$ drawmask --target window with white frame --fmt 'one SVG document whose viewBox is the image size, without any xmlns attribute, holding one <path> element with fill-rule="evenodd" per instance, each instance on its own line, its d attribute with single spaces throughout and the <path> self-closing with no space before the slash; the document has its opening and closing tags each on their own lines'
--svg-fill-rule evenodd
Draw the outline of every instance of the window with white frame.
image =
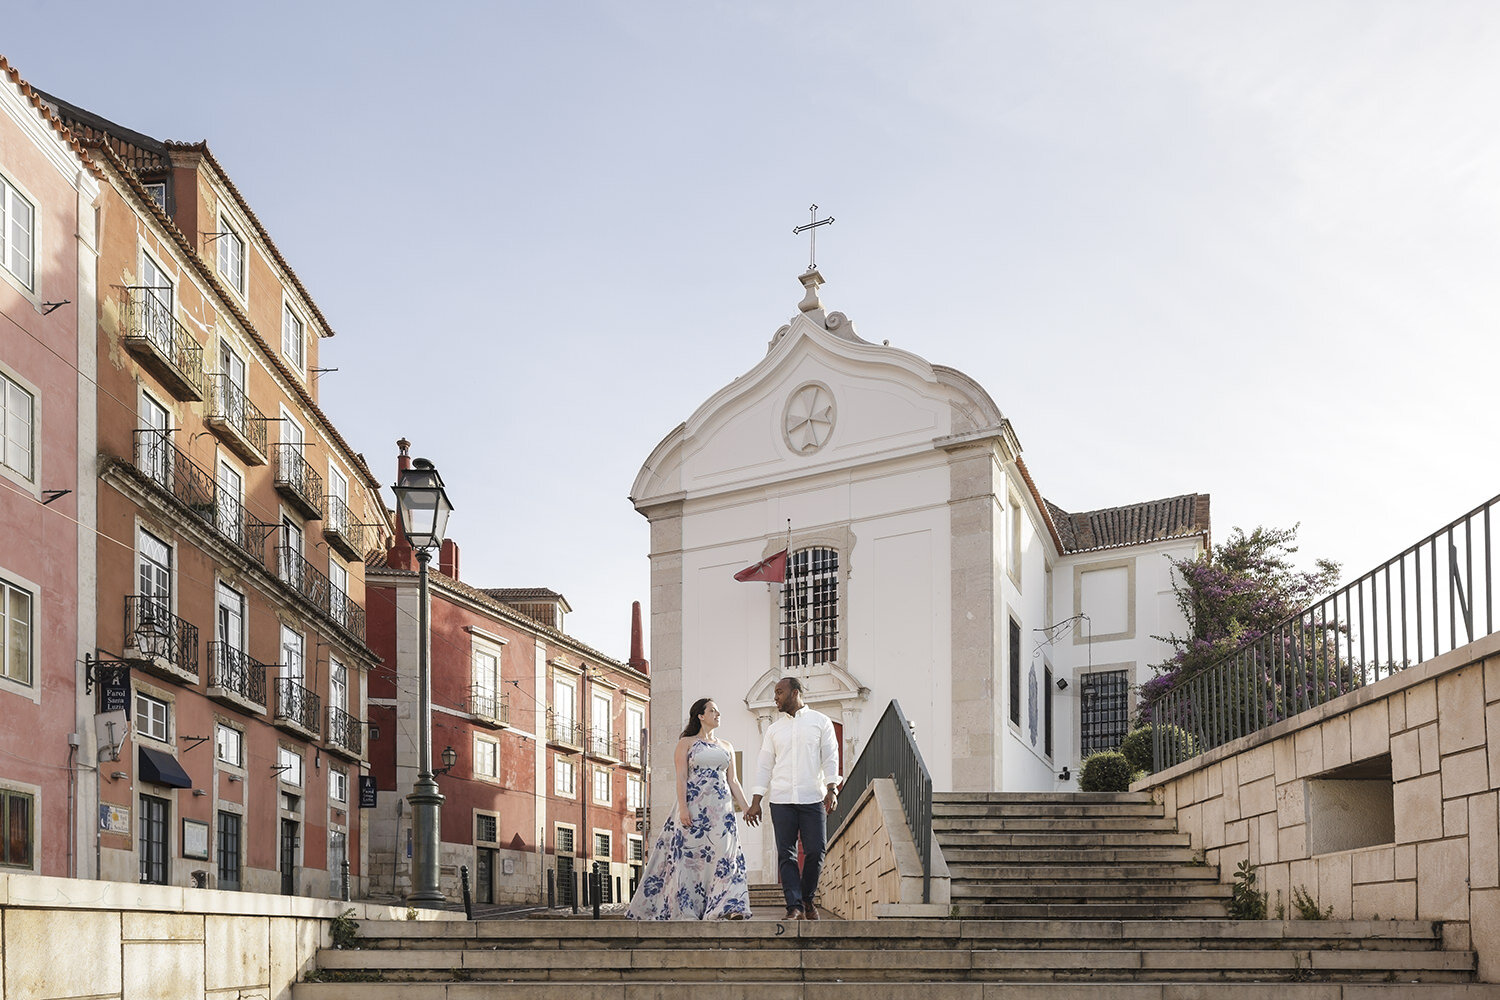
<svg viewBox="0 0 1500 1000">
<path fill-rule="evenodd" d="M 604 859 L 608 859 L 612 857 L 612 836 L 608 833 L 595 831 L 594 836 L 594 857 Z"/>
<path fill-rule="evenodd" d="M 643 837 L 631 836 L 628 839 L 628 859 L 629 863 L 636 865 L 642 864 L 644 860 L 644 852 Z"/>
<path fill-rule="evenodd" d="M 473 774 L 477 777 L 494 779 L 498 778 L 498 769 L 499 747 L 496 741 L 475 735 L 474 742 Z"/>
<path fill-rule="evenodd" d="M 242 731 L 236 728 L 221 723 L 216 726 L 216 756 L 218 761 L 237 767 L 244 767 L 244 735 Z"/>
<path fill-rule="evenodd" d="M 16 789 L 0 788 L 0 839 L 0 866 L 27 869 L 33 868 L 37 840 L 36 819 L 36 799 L 32 793 Z"/>
<path fill-rule="evenodd" d="M 571 680 L 555 676 L 553 680 L 553 696 L 551 710 L 551 730 L 549 738 L 566 743 L 573 743 L 576 717 L 575 704 L 576 690 Z"/>
<path fill-rule="evenodd" d="M 1023 509 L 1017 496 L 1011 495 L 1009 499 L 1009 517 L 1010 521 L 1008 571 L 1013 581 L 1019 586 L 1022 579 L 1023 537 Z"/>
<path fill-rule="evenodd" d="M 501 696 L 500 688 L 501 682 L 500 651 L 492 646 L 475 644 L 472 653 L 472 680 L 470 696 L 470 711 L 475 715 L 498 720 L 501 716 L 500 708 Z"/>
<path fill-rule="evenodd" d="M 644 782 L 639 776 L 627 774 L 626 779 L 626 805 L 630 810 L 644 808 Z"/>
<path fill-rule="evenodd" d="M 838 625 L 838 552 L 833 548 L 814 547 L 793 552 L 787 561 L 781 601 L 781 651 L 783 668 L 837 662 L 839 646 Z"/>
<path fill-rule="evenodd" d="M 348 713 L 348 684 L 347 667 L 336 658 L 330 657 L 329 662 L 330 687 L 329 700 L 329 706 L 341 712 Z"/>
<path fill-rule="evenodd" d="M 243 503 L 243 475 L 221 457 L 219 462 L 217 480 L 218 493 L 216 499 L 216 526 L 222 535 L 242 544 L 248 544 Z"/>
<path fill-rule="evenodd" d="M 33 679 L 32 635 L 34 630 L 33 613 L 34 602 L 31 592 L 0 578 L 0 677 L 25 685 L 32 685 Z"/>
<path fill-rule="evenodd" d="M 246 266 L 245 241 L 235 227 L 230 224 L 224 216 L 220 215 L 218 220 L 217 249 L 217 269 L 236 292 L 244 295 L 246 288 Z"/>
<path fill-rule="evenodd" d="M 347 626 L 351 603 L 349 596 L 349 575 L 347 567 L 330 553 L 328 566 L 329 580 L 331 585 L 330 598 L 330 613 L 339 624 Z"/>
<path fill-rule="evenodd" d="M 625 729 L 623 736 L 626 752 L 626 759 L 637 765 L 641 765 L 646 723 L 645 707 L 627 700 L 625 707 Z"/>
<path fill-rule="evenodd" d="M 573 797 L 576 793 L 576 784 L 575 767 L 572 762 L 558 755 L 554 760 L 554 786 L 555 794 L 567 797 Z"/>
<path fill-rule="evenodd" d="M 166 184 L 163 182 L 156 182 L 152 183 L 144 183 L 142 186 L 145 190 L 149 199 L 159 207 L 164 210 L 166 209 Z"/>
<path fill-rule="evenodd" d="M 498 842 L 498 815 L 491 813 L 475 812 L 475 839 L 477 843 L 493 844 Z"/>
<path fill-rule="evenodd" d="M 597 804 L 608 805 L 611 801 L 611 771 L 606 768 L 594 768 L 592 775 L 592 789 L 593 801 Z"/>
<path fill-rule="evenodd" d="M 596 691 L 592 693 L 590 727 L 594 752 L 608 755 L 611 751 L 612 701 L 609 691 Z"/>
<path fill-rule="evenodd" d="M 291 363 L 298 372 L 304 372 L 306 367 L 305 334 L 305 324 L 289 304 L 284 302 L 282 316 L 282 344 L 281 351 L 284 358 Z"/>
<path fill-rule="evenodd" d="M 346 770 L 336 767 L 330 767 L 329 778 L 330 800 L 340 803 L 348 803 L 349 776 Z"/>
<path fill-rule="evenodd" d="M 138 691 L 135 700 L 135 729 L 137 734 L 164 742 L 168 741 L 169 723 L 169 706 L 167 702 Z"/>
<path fill-rule="evenodd" d="M 4 176 L 0 174 L 0 264 L 29 290 L 34 290 L 35 230 L 35 209 L 31 202 Z"/>
<path fill-rule="evenodd" d="M 300 787 L 303 783 L 304 778 L 303 767 L 303 757 L 299 754 L 284 746 L 278 747 L 277 760 L 278 777 L 281 782 Z"/>
<path fill-rule="evenodd" d="M 0 464 L 24 479 L 31 480 L 35 475 L 35 397 L 17 382 L 0 372 Z"/>
<path fill-rule="evenodd" d="M 172 278 L 150 255 L 142 252 L 140 266 L 141 332 L 162 351 L 169 356 L 176 356 L 176 329 L 174 319 L 174 288 Z"/>
<path fill-rule="evenodd" d="M 304 657 L 305 640 L 303 635 L 290 627 L 283 625 L 281 629 L 281 649 L 280 678 L 285 681 L 301 685 L 305 676 Z"/>
<path fill-rule="evenodd" d="M 339 531 L 345 534 L 350 533 L 355 522 L 349 508 L 349 492 L 348 479 L 331 460 L 328 464 L 327 486 L 329 498 L 328 509 L 325 515 L 325 528 Z"/>
</svg>

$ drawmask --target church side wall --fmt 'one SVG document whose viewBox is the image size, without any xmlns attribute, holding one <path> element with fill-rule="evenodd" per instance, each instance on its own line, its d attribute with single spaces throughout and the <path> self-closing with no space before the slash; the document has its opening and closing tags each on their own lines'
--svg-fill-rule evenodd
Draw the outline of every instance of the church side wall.
<svg viewBox="0 0 1500 1000">
<path fill-rule="evenodd" d="M 655 505 L 646 512 L 650 520 L 650 571 L 651 701 L 648 709 L 649 769 L 647 790 L 650 825 L 644 832 L 647 850 L 652 838 L 674 806 L 673 752 L 687 707 L 683 700 L 682 654 L 684 621 L 683 608 L 683 528 L 681 501 Z M 545 669 L 539 662 L 538 673 Z"/>
</svg>

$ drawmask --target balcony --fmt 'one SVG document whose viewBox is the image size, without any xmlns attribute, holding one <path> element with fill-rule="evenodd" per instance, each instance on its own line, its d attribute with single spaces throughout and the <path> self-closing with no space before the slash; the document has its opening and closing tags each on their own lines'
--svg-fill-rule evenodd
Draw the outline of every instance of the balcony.
<svg viewBox="0 0 1500 1000">
<path fill-rule="evenodd" d="M 319 735 L 319 723 L 321 701 L 318 695 L 300 683 L 301 677 L 276 679 L 276 703 L 273 718 L 274 724 L 280 728 L 309 739 L 317 739 Z"/>
<path fill-rule="evenodd" d="M 281 443 L 274 446 L 275 460 L 274 486 L 290 505 L 307 518 L 319 519 L 323 517 L 322 501 L 324 488 L 322 478 L 305 459 L 302 453 L 303 446 L 298 444 Z"/>
<path fill-rule="evenodd" d="M 222 537 L 246 553 L 257 557 L 264 540 L 264 526 L 250 520 L 238 497 L 223 489 L 210 473 L 200 467 L 172 444 L 169 432 L 146 429 L 134 431 L 134 466 L 143 476 L 186 506 L 188 510 Z"/>
<path fill-rule="evenodd" d="M 267 460 L 267 421 L 261 410 L 251 401 L 243 388 L 232 381 L 227 373 L 214 373 L 207 376 L 211 395 L 211 405 L 207 421 L 231 449 L 249 465 L 265 465 Z"/>
<path fill-rule="evenodd" d="M 127 291 L 124 344 L 179 400 L 196 401 L 203 399 L 203 349 L 182 324 L 175 319 L 168 295 L 164 298 L 158 290 L 142 286 L 128 286 Z"/>
<path fill-rule="evenodd" d="M 328 577 L 316 568 L 293 546 L 275 546 L 276 573 L 279 579 L 315 607 L 323 617 L 362 643 L 366 634 L 366 612 L 342 590 L 332 584 Z"/>
<path fill-rule="evenodd" d="M 125 598 L 125 659 L 150 672 L 166 678 L 193 685 L 197 685 L 199 674 L 198 647 L 198 628 L 170 613 L 165 598 L 134 595 Z"/>
<path fill-rule="evenodd" d="M 582 749 L 584 742 L 583 727 L 577 724 L 571 716 L 562 716 L 549 709 L 547 713 L 546 725 L 548 743 L 555 746 L 569 748 L 576 750 Z"/>
<path fill-rule="evenodd" d="M 624 743 L 624 755 L 621 761 L 624 765 L 638 770 L 644 767 L 644 752 L 642 742 L 638 739 L 627 739 Z"/>
<path fill-rule="evenodd" d="M 363 561 L 372 544 L 368 526 L 357 522 L 343 499 L 330 494 L 326 499 L 326 511 L 323 521 L 323 535 L 330 545 L 351 560 Z"/>
<path fill-rule="evenodd" d="M 253 659 L 246 653 L 224 642 L 217 641 L 208 643 L 209 663 L 209 677 L 207 695 L 211 698 L 238 708 L 252 715 L 259 715 L 266 710 L 266 666 Z"/>
<path fill-rule="evenodd" d="M 603 761 L 617 763 L 623 760 L 625 753 L 623 741 L 613 738 L 608 732 L 588 734 L 586 742 L 586 753 L 592 758 Z"/>
<path fill-rule="evenodd" d="M 353 760 L 360 760 L 363 755 L 363 737 L 362 726 L 354 716 L 330 704 L 328 712 L 327 742 L 334 751 Z"/>
<path fill-rule="evenodd" d="M 468 710 L 479 721 L 494 727 L 509 725 L 509 693 L 498 694 L 491 688 L 479 685 L 473 685 L 468 698 Z"/>
</svg>

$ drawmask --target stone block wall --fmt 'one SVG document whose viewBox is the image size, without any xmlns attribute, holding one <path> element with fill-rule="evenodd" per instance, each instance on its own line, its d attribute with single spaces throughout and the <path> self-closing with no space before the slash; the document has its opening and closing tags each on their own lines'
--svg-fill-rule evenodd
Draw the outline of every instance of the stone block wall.
<svg viewBox="0 0 1500 1000">
<path fill-rule="evenodd" d="M 883 917 L 947 917 L 950 906 L 950 879 L 934 837 L 932 843 L 933 860 L 928 904 L 922 902 L 922 874 L 920 861 L 892 778 L 875 779 L 861 794 L 849 818 L 829 844 L 819 884 L 817 904 L 845 919 L 873 919 Z"/>
<path fill-rule="evenodd" d="M 405 919 L 406 908 L 239 892 L 227 892 L 0 873 L 0 999 L 15 1000 L 71 1000 L 75 998 L 126 1000 L 184 997 L 236 1000 L 251 996 L 290 1000 L 292 983 L 313 966 L 318 948 L 330 946 L 330 921 L 351 907 L 359 919 Z M 452 919 L 463 914 L 421 910 L 419 919 Z"/>
<path fill-rule="evenodd" d="M 1496 634 L 1338 698 L 1322 706 L 1146 779 L 1135 787 L 1152 791 L 1227 883 L 1242 859 L 1255 866 L 1274 917 L 1279 902 L 1293 918 L 1292 893 L 1303 888 L 1336 918 L 1443 920 L 1446 944 L 1478 951 L 1482 980 L 1500 983 L 1500 634 Z M 1370 774 L 1382 774 L 1388 754 L 1389 777 L 1371 781 Z"/>
</svg>

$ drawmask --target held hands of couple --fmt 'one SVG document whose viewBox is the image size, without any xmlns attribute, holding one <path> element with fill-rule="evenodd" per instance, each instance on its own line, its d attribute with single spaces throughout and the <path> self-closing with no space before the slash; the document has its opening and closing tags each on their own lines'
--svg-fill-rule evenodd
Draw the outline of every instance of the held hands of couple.
<svg viewBox="0 0 1500 1000">
<path fill-rule="evenodd" d="M 749 807 L 744 810 L 744 820 L 748 825 L 753 827 L 758 825 L 761 819 L 760 795 L 756 795 Z"/>
</svg>

